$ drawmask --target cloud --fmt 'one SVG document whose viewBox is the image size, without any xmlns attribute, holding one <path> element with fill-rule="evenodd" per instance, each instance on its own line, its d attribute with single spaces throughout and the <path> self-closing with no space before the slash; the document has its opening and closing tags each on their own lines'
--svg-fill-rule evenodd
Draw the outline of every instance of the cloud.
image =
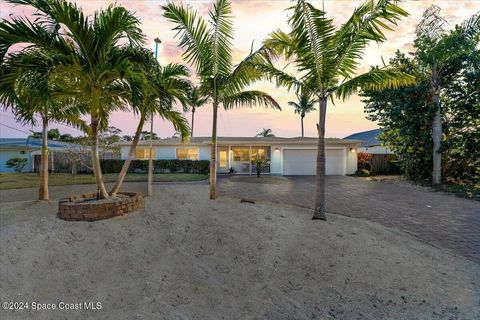
<svg viewBox="0 0 480 320">
<path fill-rule="evenodd" d="M 448 18 L 450 28 L 466 19 L 479 10 L 479 0 L 424 0 L 398 2 L 411 14 L 399 22 L 393 31 L 386 31 L 388 42 L 379 45 L 373 44 L 366 49 L 359 70 L 366 71 L 373 65 L 380 65 L 383 59 L 387 62 L 394 54 L 397 49 L 404 51 L 412 51 L 412 45 L 415 34 L 415 28 L 421 19 L 423 11 L 434 3 L 442 8 L 441 14 Z M 295 3 L 289 0 L 232 0 L 235 35 L 232 52 L 233 62 L 238 63 L 249 53 L 253 39 L 255 48 L 259 47 L 263 39 L 272 31 L 279 28 L 288 30 L 287 21 L 290 13 L 284 9 Z M 273 96 L 282 106 L 283 112 L 265 109 L 238 109 L 220 112 L 219 121 L 219 135 L 254 135 L 264 127 L 272 128 L 278 136 L 299 136 L 299 119 L 287 105 L 288 101 L 297 99 L 293 93 L 267 82 L 258 82 L 249 88 L 262 90 Z M 163 64 L 170 62 L 182 62 L 182 49 L 178 47 L 179 39 L 174 37 L 173 24 L 164 18 L 160 6 L 166 4 L 166 0 L 118 0 L 117 3 L 136 13 L 140 20 L 147 39 L 145 46 L 154 50 L 153 38 L 159 37 L 162 41 L 159 50 L 159 61 Z M 353 97 L 347 102 L 337 102 L 337 106 L 329 106 L 327 118 L 327 135 L 342 137 L 352 132 L 374 128 L 378 125 L 365 119 L 362 103 L 358 97 Z M 329 17 L 333 18 L 337 27 L 348 19 L 355 7 L 359 6 L 364 0 L 339 1 L 334 0 L 325 0 L 325 8 Z M 211 135 L 211 105 L 199 109 L 196 115 L 196 135 Z M 9 14 L 33 17 L 34 10 L 25 6 L 13 6 L 0 0 L 0 18 L 8 19 Z M 133 132 L 136 122 L 131 120 L 131 114 L 117 113 L 112 116 L 112 124 L 128 133 Z M 105 8 L 113 1 L 107 0 L 76 0 L 89 16 L 101 8 Z M 208 20 L 208 12 L 213 6 L 214 0 L 185 0 L 184 3 L 196 9 L 201 16 Z M 307 115 L 305 122 L 306 134 L 316 136 L 315 124 L 318 120 L 318 111 Z M 162 136 L 171 136 L 173 129 L 169 124 L 156 119 L 155 130 Z M 317 7 L 321 7 L 323 1 L 311 0 Z M 175 0 L 176 4 L 183 1 Z"/>
</svg>

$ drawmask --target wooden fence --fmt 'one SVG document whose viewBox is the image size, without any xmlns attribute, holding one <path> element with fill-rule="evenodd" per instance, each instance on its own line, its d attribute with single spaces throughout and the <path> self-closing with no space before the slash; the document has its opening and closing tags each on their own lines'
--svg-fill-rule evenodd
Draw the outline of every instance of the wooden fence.
<svg viewBox="0 0 480 320">
<path fill-rule="evenodd" d="M 49 152 L 49 171 L 56 173 L 64 173 L 77 174 L 93 173 L 92 166 L 92 162 L 90 152 L 77 152 L 73 153 L 63 152 Z M 41 159 L 41 155 L 34 155 L 33 172 L 39 172 Z M 120 159 L 120 155 L 115 153 L 109 152 L 101 154 L 101 159 Z"/>
<path fill-rule="evenodd" d="M 398 168 L 390 163 L 393 161 L 397 160 L 397 156 L 393 154 L 372 154 L 372 158 L 369 162 L 371 167 L 370 172 L 370 174 L 375 175 L 397 173 Z"/>
</svg>

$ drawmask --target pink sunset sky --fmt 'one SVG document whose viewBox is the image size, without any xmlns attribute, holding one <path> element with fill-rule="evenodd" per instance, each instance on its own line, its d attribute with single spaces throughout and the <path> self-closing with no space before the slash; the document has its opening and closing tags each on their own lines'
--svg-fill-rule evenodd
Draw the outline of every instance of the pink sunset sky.
<svg viewBox="0 0 480 320">
<path fill-rule="evenodd" d="M 300 119 L 286 103 L 296 98 L 294 94 L 267 82 L 259 82 L 250 87 L 266 91 L 278 101 L 282 107 L 283 111 L 268 110 L 263 108 L 239 109 L 219 112 L 218 129 L 219 136 L 254 136 L 264 128 L 271 128 L 277 136 L 291 137 L 300 135 Z M 388 42 L 379 45 L 373 44 L 366 50 L 360 71 L 365 71 L 372 65 L 382 64 L 382 58 L 387 62 L 398 48 L 403 52 L 411 51 L 416 26 L 421 19 L 423 11 L 433 4 L 442 8 L 441 14 L 448 22 L 447 28 L 451 28 L 480 10 L 480 0 L 403 0 L 400 5 L 409 12 L 410 16 L 402 20 L 393 32 L 387 32 Z M 289 13 L 283 9 L 293 4 L 288 0 L 232 0 L 235 33 L 233 53 L 234 64 L 238 62 L 249 53 L 253 40 L 254 47 L 258 47 L 264 38 L 272 31 L 278 28 L 288 31 L 287 21 Z M 182 62 L 181 51 L 177 46 L 179 40 L 174 38 L 173 25 L 163 18 L 160 6 L 167 2 L 160 0 L 118 0 L 117 3 L 136 13 L 141 20 L 143 30 L 147 38 L 146 46 L 154 50 L 154 38 L 159 37 L 162 41 L 159 50 L 159 61 L 163 64 L 170 62 Z M 357 95 L 345 101 L 336 101 L 334 105 L 330 104 L 327 117 L 327 137 L 343 137 L 355 132 L 378 128 L 377 124 L 366 119 L 363 109 L 363 104 Z M 334 19 L 336 24 L 342 24 L 363 0 L 325 0 L 325 9 L 329 17 Z M 0 111 L 0 137 L 26 137 L 31 127 L 16 124 L 10 112 Z M 209 104 L 196 111 L 195 126 L 195 136 L 209 136 L 211 132 L 211 118 L 212 110 Z M 132 134 L 137 124 L 132 114 L 123 112 L 112 114 L 110 125 L 120 128 L 124 134 Z M 17 16 L 23 15 L 33 19 L 33 10 L 24 6 L 13 6 L 0 0 L 0 19 L 8 19 L 10 14 Z M 95 0 L 77 0 L 76 2 L 88 14 L 105 7 L 113 1 Z M 208 10 L 213 4 L 212 0 L 182 1 L 197 9 L 203 17 L 208 17 Z M 316 136 L 315 124 L 318 120 L 318 111 L 307 115 L 305 119 L 305 136 Z M 171 136 L 174 132 L 171 125 L 156 118 L 154 131 L 162 138 Z M 59 128 L 61 132 L 78 136 L 82 133 L 64 125 L 52 126 Z M 310 1 L 320 8 L 322 1 Z M 186 119 L 191 119 L 191 113 L 185 113 Z"/>
</svg>

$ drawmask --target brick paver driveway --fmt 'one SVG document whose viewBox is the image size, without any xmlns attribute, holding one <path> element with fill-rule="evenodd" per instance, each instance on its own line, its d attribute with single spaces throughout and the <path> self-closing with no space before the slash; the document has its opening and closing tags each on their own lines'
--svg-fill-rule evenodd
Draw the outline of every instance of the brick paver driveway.
<svg viewBox="0 0 480 320">
<path fill-rule="evenodd" d="M 443 193 L 430 191 L 424 188 L 409 185 L 390 182 L 375 182 L 352 177 L 340 176 L 329 176 L 326 181 L 327 187 L 326 199 L 327 203 L 327 212 L 364 219 L 407 232 L 415 236 L 420 240 L 435 246 L 442 247 L 480 264 L 480 202 L 474 200 L 464 199 Z M 265 184 L 246 182 L 240 182 L 227 178 L 219 178 L 219 195 L 223 196 L 297 205 L 312 208 L 315 188 L 314 177 L 289 177 L 278 184 Z"/>
</svg>

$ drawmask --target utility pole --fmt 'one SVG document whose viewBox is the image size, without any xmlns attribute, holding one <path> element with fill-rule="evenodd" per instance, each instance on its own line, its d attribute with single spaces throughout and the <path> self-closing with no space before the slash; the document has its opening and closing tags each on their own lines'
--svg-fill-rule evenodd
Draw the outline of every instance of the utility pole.
<svg viewBox="0 0 480 320">
<path fill-rule="evenodd" d="M 150 138 L 149 153 L 149 165 L 148 170 L 147 195 L 150 196 L 152 195 L 153 175 L 153 128 L 154 116 L 154 112 L 152 109 L 151 118 Z M 155 50 L 154 55 L 156 61 L 158 58 L 158 46 L 161 42 L 162 41 L 158 38 L 154 38 L 155 46 Z"/>
</svg>

